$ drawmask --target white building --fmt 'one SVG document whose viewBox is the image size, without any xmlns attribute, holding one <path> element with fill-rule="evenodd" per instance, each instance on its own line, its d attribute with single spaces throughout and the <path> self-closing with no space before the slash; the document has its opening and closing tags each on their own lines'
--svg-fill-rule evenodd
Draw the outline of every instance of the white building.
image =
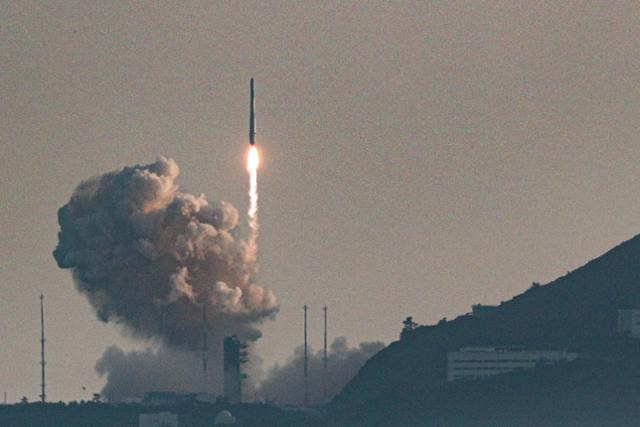
<svg viewBox="0 0 640 427">
<path fill-rule="evenodd" d="M 640 338 L 640 309 L 622 309 L 618 311 L 618 332 L 620 335 L 629 336 L 635 338 Z"/>
<path fill-rule="evenodd" d="M 160 413 L 146 414 L 139 414 L 139 427 L 179 427 L 178 416 L 177 414 L 166 412 L 158 412 Z"/>
<path fill-rule="evenodd" d="M 236 419 L 233 416 L 228 410 L 224 410 L 219 412 L 216 416 L 214 421 L 214 425 L 231 425 L 236 423 Z"/>
<path fill-rule="evenodd" d="M 510 346 L 508 347 L 469 347 L 447 353 L 447 381 L 462 379 L 479 379 L 498 374 L 510 372 L 519 369 L 530 369 L 541 363 L 551 364 L 556 362 L 573 360 L 579 355 L 562 350 L 528 350 L 520 346 Z"/>
</svg>

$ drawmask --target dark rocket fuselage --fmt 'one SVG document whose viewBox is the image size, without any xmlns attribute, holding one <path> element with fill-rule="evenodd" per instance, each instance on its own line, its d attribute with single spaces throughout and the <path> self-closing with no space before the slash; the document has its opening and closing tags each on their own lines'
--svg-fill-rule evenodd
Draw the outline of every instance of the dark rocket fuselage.
<svg viewBox="0 0 640 427">
<path fill-rule="evenodd" d="M 252 147 L 255 143 L 255 120 L 254 97 L 254 80 L 252 77 L 250 80 L 250 114 L 249 137 L 249 142 Z"/>
</svg>

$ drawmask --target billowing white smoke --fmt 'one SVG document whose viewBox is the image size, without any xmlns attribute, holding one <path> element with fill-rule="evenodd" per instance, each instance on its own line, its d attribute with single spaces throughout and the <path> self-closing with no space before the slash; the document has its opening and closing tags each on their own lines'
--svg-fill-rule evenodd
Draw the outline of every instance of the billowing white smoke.
<svg viewBox="0 0 640 427">
<path fill-rule="evenodd" d="M 200 348 L 204 329 L 202 314 L 204 308 L 207 314 L 207 332 L 211 348 L 219 345 L 225 335 L 236 334 L 240 339 L 251 341 L 260 338 L 259 324 L 277 313 L 277 302 L 272 292 L 254 283 L 256 268 L 255 251 L 237 234 L 238 212 L 232 205 L 224 202 L 209 204 L 203 195 L 197 196 L 181 191 L 175 183 L 179 170 L 175 161 L 161 157 L 154 163 L 129 167 L 87 180 L 77 187 L 68 203 L 59 210 L 58 219 L 60 225 L 59 242 L 53 254 L 60 268 L 71 268 L 79 291 L 86 296 L 101 320 L 114 322 L 124 326 L 133 336 L 150 339 L 183 351 L 192 351 Z M 104 362 L 102 372 L 110 379 L 117 365 Z M 114 350 L 104 357 L 113 361 Z"/>
<path fill-rule="evenodd" d="M 211 375 L 204 376 L 198 354 L 165 347 L 140 351 L 125 352 L 115 346 L 110 346 L 96 363 L 96 370 L 100 376 L 106 377 L 106 384 L 101 392 L 102 397 L 108 401 L 115 402 L 142 396 L 145 392 L 154 391 L 194 392 L 221 393 L 222 385 L 220 377 Z"/>
<path fill-rule="evenodd" d="M 365 342 L 354 348 L 349 348 L 345 337 L 339 337 L 334 340 L 329 349 L 328 356 L 327 371 L 324 370 L 323 351 L 309 352 L 308 361 L 308 372 L 309 404 L 318 404 L 330 401 L 355 375 L 368 359 L 384 348 L 384 344 L 380 342 Z M 276 365 L 268 374 L 266 379 L 262 382 L 259 392 L 262 398 L 280 404 L 299 405 L 303 403 L 304 395 L 304 379 L 303 375 L 304 357 L 304 346 L 296 348 L 292 357 L 282 366 Z"/>
</svg>

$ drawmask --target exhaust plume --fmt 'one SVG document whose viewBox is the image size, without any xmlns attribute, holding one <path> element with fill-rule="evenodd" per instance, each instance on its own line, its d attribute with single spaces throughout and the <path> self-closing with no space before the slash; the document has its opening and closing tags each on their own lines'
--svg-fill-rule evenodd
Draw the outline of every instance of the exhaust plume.
<svg viewBox="0 0 640 427">
<path fill-rule="evenodd" d="M 247 168 L 250 178 L 250 187 L 249 191 L 250 203 L 248 214 L 250 231 L 249 242 L 249 247 L 255 257 L 257 253 L 257 242 L 259 227 L 257 214 L 258 212 L 258 201 L 257 178 L 257 169 L 259 165 L 259 152 L 255 146 L 251 146 L 248 154 L 247 163 Z"/>
<path fill-rule="evenodd" d="M 329 402 L 355 375 L 368 359 L 384 348 L 384 344 L 380 342 L 363 342 L 358 347 L 348 348 L 346 337 L 337 337 L 330 346 L 328 354 L 328 369 L 324 371 L 323 351 L 309 352 L 308 363 L 309 387 L 308 403 L 313 405 Z M 293 356 L 283 365 L 277 365 L 269 371 L 266 378 L 260 385 L 259 393 L 264 399 L 278 404 L 299 405 L 303 404 L 304 388 L 303 368 L 304 360 L 304 349 L 302 345 L 295 349 Z"/>
<path fill-rule="evenodd" d="M 254 223 L 248 241 L 238 238 L 238 212 L 230 203 L 222 202 L 209 204 L 203 195 L 196 196 L 180 190 L 175 181 L 179 173 L 178 165 L 171 159 L 160 157 L 155 163 L 128 167 L 83 181 L 75 190 L 69 202 L 58 211 L 60 229 L 58 245 L 53 254 L 60 268 L 71 269 L 78 290 L 86 296 L 100 320 L 120 324 L 134 337 L 150 339 L 183 351 L 194 351 L 200 348 L 203 333 L 202 308 L 207 307 L 209 341 L 219 345 L 225 335 L 236 334 L 241 340 L 252 341 L 262 336 L 258 327 L 261 322 L 274 316 L 278 309 L 276 300 L 271 291 L 256 284 L 254 278 L 257 269 L 255 247 L 257 232 L 256 210 L 252 210 Z"/>
<path fill-rule="evenodd" d="M 136 351 L 126 352 L 116 346 L 110 346 L 97 362 L 95 368 L 97 373 L 102 377 L 106 377 L 107 382 L 101 392 L 101 396 L 109 402 L 119 402 L 141 397 L 145 392 L 154 391 L 195 392 L 206 392 L 218 394 L 223 390 L 220 378 L 211 376 L 203 377 L 198 355 L 192 352 L 186 352 L 166 347 Z"/>
</svg>

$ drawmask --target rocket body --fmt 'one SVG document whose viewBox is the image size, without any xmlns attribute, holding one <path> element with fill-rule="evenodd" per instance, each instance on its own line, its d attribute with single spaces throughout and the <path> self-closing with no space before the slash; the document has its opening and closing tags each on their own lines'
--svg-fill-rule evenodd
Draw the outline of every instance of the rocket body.
<svg viewBox="0 0 640 427">
<path fill-rule="evenodd" d="M 255 145 L 255 120 L 254 97 L 255 96 L 254 89 L 254 80 L 252 77 L 250 80 L 250 114 L 249 137 L 249 143 L 251 146 Z"/>
</svg>

